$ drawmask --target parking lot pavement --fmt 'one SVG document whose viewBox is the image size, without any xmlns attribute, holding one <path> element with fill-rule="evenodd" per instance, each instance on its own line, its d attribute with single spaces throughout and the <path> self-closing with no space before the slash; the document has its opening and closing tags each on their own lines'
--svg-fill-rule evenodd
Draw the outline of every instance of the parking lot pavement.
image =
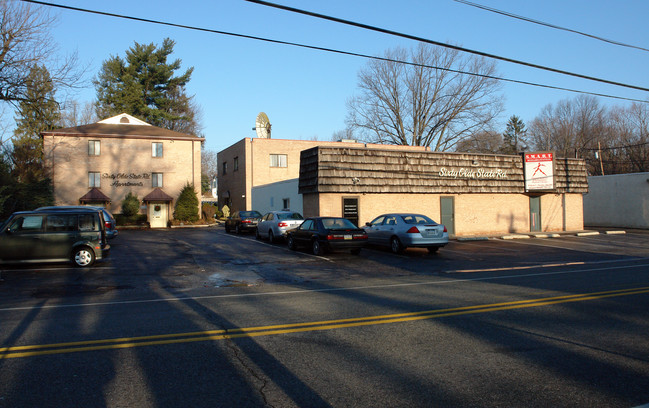
<svg viewBox="0 0 649 408">
<path fill-rule="evenodd" d="M 422 276 L 449 275 L 471 272 L 477 273 L 509 269 L 515 271 L 529 268 L 602 262 L 617 262 L 645 259 L 649 251 L 649 234 L 629 233 L 621 235 L 603 234 L 585 236 L 565 235 L 558 238 L 532 238 L 521 240 L 490 239 L 486 240 L 453 240 L 437 253 L 431 254 L 425 249 L 408 249 L 400 254 L 393 254 L 387 248 L 367 247 L 358 255 L 342 252 L 331 253 L 324 256 L 315 256 L 305 250 L 290 251 L 284 243 L 271 243 L 256 240 L 253 234 L 227 234 L 221 227 L 198 229 L 140 230 L 124 230 L 111 244 L 112 248 L 110 258 L 88 269 L 75 268 L 68 265 L 20 265 L 4 266 L 0 274 L 4 280 L 0 287 L 4 292 L 36 297 L 61 296 L 81 296 L 115 292 L 135 294 L 145 292 L 172 293 L 228 287 L 271 285 L 302 285 L 333 280 L 399 278 Z"/>
</svg>

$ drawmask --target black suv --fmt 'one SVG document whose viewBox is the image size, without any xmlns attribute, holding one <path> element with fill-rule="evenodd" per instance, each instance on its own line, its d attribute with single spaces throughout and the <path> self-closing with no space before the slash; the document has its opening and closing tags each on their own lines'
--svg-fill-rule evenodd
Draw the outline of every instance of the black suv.
<svg viewBox="0 0 649 408">
<path fill-rule="evenodd" d="M 0 228 L 0 263 L 67 262 L 71 261 L 80 267 L 89 267 L 97 260 L 105 258 L 109 255 L 110 249 L 106 239 L 105 222 L 102 211 L 88 208 L 50 211 L 46 210 L 18 212 L 13 214 Z"/>
</svg>

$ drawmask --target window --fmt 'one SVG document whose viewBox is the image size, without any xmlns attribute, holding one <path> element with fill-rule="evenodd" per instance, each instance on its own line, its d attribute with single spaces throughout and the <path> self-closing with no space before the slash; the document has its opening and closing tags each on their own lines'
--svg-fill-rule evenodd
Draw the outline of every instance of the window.
<svg viewBox="0 0 649 408">
<path fill-rule="evenodd" d="M 223 175 L 227 174 L 227 171 L 228 167 L 227 162 L 223 162 L 222 167 L 222 173 Z"/>
<path fill-rule="evenodd" d="M 287 167 L 287 155 L 285 154 L 271 154 L 270 157 L 270 167 Z"/>
<path fill-rule="evenodd" d="M 152 145 L 152 157 L 163 157 L 163 143 L 159 142 L 153 142 Z"/>
<path fill-rule="evenodd" d="M 88 186 L 92 188 L 94 187 L 99 188 L 100 188 L 100 173 L 98 172 L 90 172 L 88 173 L 89 177 L 89 182 Z"/>
<path fill-rule="evenodd" d="M 282 199 L 283 203 L 283 209 L 290 209 L 290 198 L 284 198 Z"/>
<path fill-rule="evenodd" d="M 314 221 L 312 220 L 307 220 L 299 227 L 298 227 L 299 229 L 304 230 L 314 230 L 315 228 Z"/>
<path fill-rule="evenodd" d="M 13 222 L 9 228 L 9 231 L 13 232 L 24 231 L 39 232 L 42 228 L 43 216 L 30 216 L 28 215 L 23 217 L 18 218 Z"/>
<path fill-rule="evenodd" d="M 78 220 L 78 227 L 80 231 L 99 231 L 100 229 L 98 221 L 98 217 L 91 214 L 80 214 Z"/>
<path fill-rule="evenodd" d="M 46 225 L 47 231 L 66 232 L 75 231 L 77 227 L 77 215 L 48 215 L 47 218 Z"/>
<path fill-rule="evenodd" d="M 235 157 L 233 160 L 233 171 L 238 171 L 239 166 L 238 157 Z"/>
<path fill-rule="evenodd" d="M 163 173 L 152 173 L 152 187 L 163 187 Z"/>
<path fill-rule="evenodd" d="M 88 155 L 91 156 L 99 156 L 100 154 L 100 141 L 96 140 L 90 140 L 88 143 Z"/>
</svg>

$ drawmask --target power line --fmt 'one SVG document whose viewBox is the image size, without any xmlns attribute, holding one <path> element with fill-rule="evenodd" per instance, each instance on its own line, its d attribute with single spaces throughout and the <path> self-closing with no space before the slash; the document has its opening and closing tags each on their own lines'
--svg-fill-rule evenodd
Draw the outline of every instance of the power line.
<svg viewBox="0 0 649 408">
<path fill-rule="evenodd" d="M 439 46 L 494 59 L 538 69 L 561 74 L 622 87 L 649 92 L 649 88 L 637 86 L 585 75 L 545 66 L 540 65 L 484 52 L 453 45 L 412 35 L 398 32 L 365 24 L 312 12 L 269 2 L 261 0 L 245 0 L 253 3 L 322 19 L 395 36 Z"/>
<path fill-rule="evenodd" d="M 582 148 L 579 150 L 588 151 L 596 151 L 600 150 L 602 151 L 615 150 L 624 149 L 643 146 L 649 145 L 649 142 L 643 142 L 641 143 L 634 144 L 632 145 L 628 145 L 613 147 L 590 148 Z"/>
<path fill-rule="evenodd" d="M 260 41 L 281 45 L 286 45 L 319 51 L 382 61 L 397 63 L 431 69 L 434 69 L 491 79 L 518 84 L 563 91 L 628 101 L 644 103 L 649 103 L 649 101 L 645 100 L 623 97 L 568 88 L 511 79 L 446 68 L 427 65 L 375 56 L 359 53 L 303 44 L 229 32 L 186 25 L 138 17 L 124 15 L 58 4 L 35 0 L 22 0 L 20 1 L 46 6 L 99 15 L 173 27 L 229 36 Z"/>
<path fill-rule="evenodd" d="M 601 41 L 615 45 L 636 49 L 649 52 L 649 49 L 638 46 L 632 45 L 590 34 L 572 29 L 559 26 L 541 21 L 518 15 L 479 4 L 464 0 L 454 0 L 454 1 L 498 14 L 528 22 L 555 29 L 566 31 Z"/>
</svg>

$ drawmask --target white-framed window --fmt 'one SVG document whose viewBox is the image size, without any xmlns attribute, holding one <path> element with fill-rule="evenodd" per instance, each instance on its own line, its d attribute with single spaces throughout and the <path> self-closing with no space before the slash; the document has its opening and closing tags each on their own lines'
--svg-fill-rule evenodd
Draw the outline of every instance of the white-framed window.
<svg viewBox="0 0 649 408">
<path fill-rule="evenodd" d="M 270 167 L 287 167 L 287 155 L 285 154 L 270 154 Z"/>
<path fill-rule="evenodd" d="M 100 141 L 96 140 L 90 140 L 88 143 L 88 155 L 91 156 L 99 156 L 100 154 Z"/>
<path fill-rule="evenodd" d="M 100 173 L 98 172 L 90 172 L 88 173 L 89 177 L 88 176 L 89 183 L 89 187 L 94 188 L 92 187 L 100 188 Z"/>
<path fill-rule="evenodd" d="M 163 157 L 163 143 L 161 142 L 152 142 L 152 157 Z"/>
<path fill-rule="evenodd" d="M 163 173 L 152 173 L 152 187 L 163 187 Z"/>
</svg>

